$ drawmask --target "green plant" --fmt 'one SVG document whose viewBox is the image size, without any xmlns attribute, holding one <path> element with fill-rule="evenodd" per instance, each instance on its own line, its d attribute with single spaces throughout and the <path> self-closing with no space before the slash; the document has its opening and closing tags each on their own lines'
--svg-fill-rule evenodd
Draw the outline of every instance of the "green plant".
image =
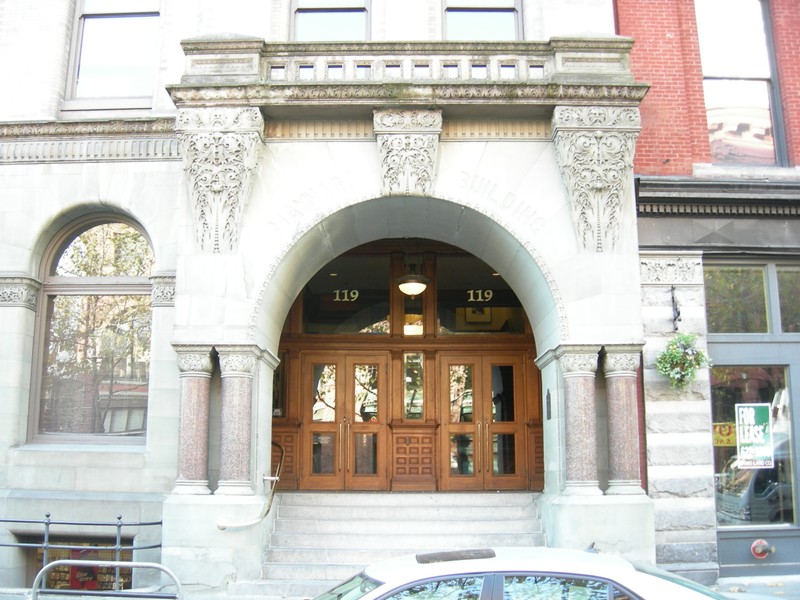
<svg viewBox="0 0 800 600">
<path fill-rule="evenodd" d="M 679 334 L 669 341 L 664 351 L 660 353 L 656 359 L 655 364 L 657 371 L 669 379 L 672 387 L 678 389 L 683 388 L 694 380 L 697 370 L 707 365 L 709 361 L 707 355 L 701 350 L 696 347 L 696 336 L 691 334 Z"/>
</svg>

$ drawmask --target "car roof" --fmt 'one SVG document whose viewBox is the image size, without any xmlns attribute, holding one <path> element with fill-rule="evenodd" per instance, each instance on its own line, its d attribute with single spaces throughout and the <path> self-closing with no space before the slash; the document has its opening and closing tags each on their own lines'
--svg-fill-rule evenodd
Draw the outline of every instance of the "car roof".
<svg viewBox="0 0 800 600">
<path fill-rule="evenodd" d="M 536 547 L 527 548 L 511 547 L 503 548 L 457 550 L 410 555 L 370 565 L 363 571 L 368 577 L 389 584 L 443 576 L 484 572 L 541 572 L 583 575 L 613 579 L 621 574 L 635 571 L 634 566 L 625 559 L 611 555 L 571 549 Z"/>
</svg>

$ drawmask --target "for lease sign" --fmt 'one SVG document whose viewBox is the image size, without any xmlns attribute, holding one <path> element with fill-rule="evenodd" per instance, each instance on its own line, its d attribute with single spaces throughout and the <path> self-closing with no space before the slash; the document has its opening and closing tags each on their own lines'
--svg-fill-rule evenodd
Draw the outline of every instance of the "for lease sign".
<svg viewBox="0 0 800 600">
<path fill-rule="evenodd" d="M 748 469 L 769 468 L 773 467 L 773 449 L 770 413 L 771 405 L 767 403 L 760 404 L 752 403 L 735 405 L 736 415 L 737 459 L 737 466 L 741 469 Z"/>
</svg>

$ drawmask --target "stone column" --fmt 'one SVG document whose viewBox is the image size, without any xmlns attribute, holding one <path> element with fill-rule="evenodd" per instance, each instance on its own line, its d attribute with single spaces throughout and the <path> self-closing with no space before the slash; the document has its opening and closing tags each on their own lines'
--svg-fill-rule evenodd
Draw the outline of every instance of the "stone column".
<svg viewBox="0 0 800 600">
<path fill-rule="evenodd" d="M 607 494 L 645 494 L 641 484 L 640 470 L 639 419 L 636 386 L 636 376 L 640 361 L 640 346 L 607 347 L 604 364 L 606 383 L 608 411 L 609 479 Z"/>
<path fill-rule="evenodd" d="M 373 123 L 381 161 L 382 195 L 429 195 L 435 176 L 436 158 L 439 140 L 442 129 L 442 115 L 440 110 L 418 109 L 376 109 L 374 113 Z"/>
<path fill-rule="evenodd" d="M 175 348 L 178 355 L 178 364 L 180 371 L 180 405 L 178 443 L 178 470 L 174 494 L 209 494 L 208 467 L 209 437 L 209 407 L 210 381 L 213 368 L 210 354 L 211 346 L 179 346 Z"/>
<path fill-rule="evenodd" d="M 601 495 L 598 478 L 597 463 L 597 448 L 595 386 L 595 376 L 600 348 L 599 346 L 562 346 L 556 352 L 562 371 L 564 386 L 565 412 L 565 435 L 566 471 L 564 495 Z"/>
<path fill-rule="evenodd" d="M 632 184 L 633 160 L 636 139 L 640 126 L 639 109 L 634 107 L 596 106 L 557 106 L 552 117 L 553 138 L 562 179 L 570 200 L 576 236 L 582 248 L 587 251 L 600 252 L 612 250 L 619 239 L 624 212 L 632 210 L 634 204 Z"/>
<path fill-rule="evenodd" d="M 252 401 L 253 375 L 259 355 L 257 348 L 248 346 L 216 346 L 220 359 L 222 383 L 221 390 L 222 397 L 220 459 L 220 479 L 217 494 L 249 495 L 254 493 L 251 478 Z"/>
</svg>

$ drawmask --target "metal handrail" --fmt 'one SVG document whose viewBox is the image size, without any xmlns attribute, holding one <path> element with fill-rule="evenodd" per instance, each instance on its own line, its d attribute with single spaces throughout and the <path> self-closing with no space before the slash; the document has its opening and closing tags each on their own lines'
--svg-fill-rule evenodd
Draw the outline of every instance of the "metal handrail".
<svg viewBox="0 0 800 600">
<path fill-rule="evenodd" d="M 0 543 L 0 547 L 29 548 L 42 548 L 42 566 L 47 565 L 49 561 L 49 550 L 55 550 L 114 551 L 115 561 L 121 561 L 121 551 L 132 551 L 160 548 L 162 543 L 145 544 L 139 545 L 134 544 L 122 545 L 122 527 L 162 526 L 162 521 L 140 522 L 123 522 L 122 515 L 117 515 L 117 522 L 81 521 L 60 521 L 51 519 L 51 513 L 47 512 L 43 520 L 27 519 L 12 519 L 0 518 L 0 523 L 19 524 L 34 524 L 41 525 L 43 529 L 42 542 L 26 542 Z M 116 532 L 113 545 L 87 545 L 83 544 L 55 543 L 50 543 L 51 531 L 52 526 L 104 527 L 115 528 Z M 117 569 L 115 585 L 118 585 L 119 574 Z"/>
<path fill-rule="evenodd" d="M 30 600 L 38 600 L 39 593 L 62 595 L 95 596 L 127 596 L 143 598 L 171 599 L 182 600 L 183 594 L 181 583 L 175 574 L 168 568 L 157 563 L 130 561 L 103 561 L 68 559 L 63 559 L 48 563 L 41 568 L 34 579 L 31 590 Z M 148 568 L 160 570 L 167 575 L 175 582 L 176 590 L 174 594 L 133 590 L 122 590 L 118 589 L 104 590 L 78 590 L 45 588 L 41 587 L 43 581 L 49 571 L 60 566 L 79 566 L 105 568 L 114 567 L 117 571 L 122 568 Z"/>
<path fill-rule="evenodd" d="M 222 531 L 235 528 L 244 528 L 256 525 L 263 521 L 269 513 L 271 509 L 277 484 L 279 480 L 285 456 L 285 450 L 282 445 L 272 440 L 272 445 L 278 448 L 280 452 L 277 468 L 274 476 L 263 475 L 263 482 L 270 481 L 270 489 L 262 509 L 258 516 L 254 519 L 246 522 L 234 522 L 218 521 L 217 528 Z"/>
</svg>

